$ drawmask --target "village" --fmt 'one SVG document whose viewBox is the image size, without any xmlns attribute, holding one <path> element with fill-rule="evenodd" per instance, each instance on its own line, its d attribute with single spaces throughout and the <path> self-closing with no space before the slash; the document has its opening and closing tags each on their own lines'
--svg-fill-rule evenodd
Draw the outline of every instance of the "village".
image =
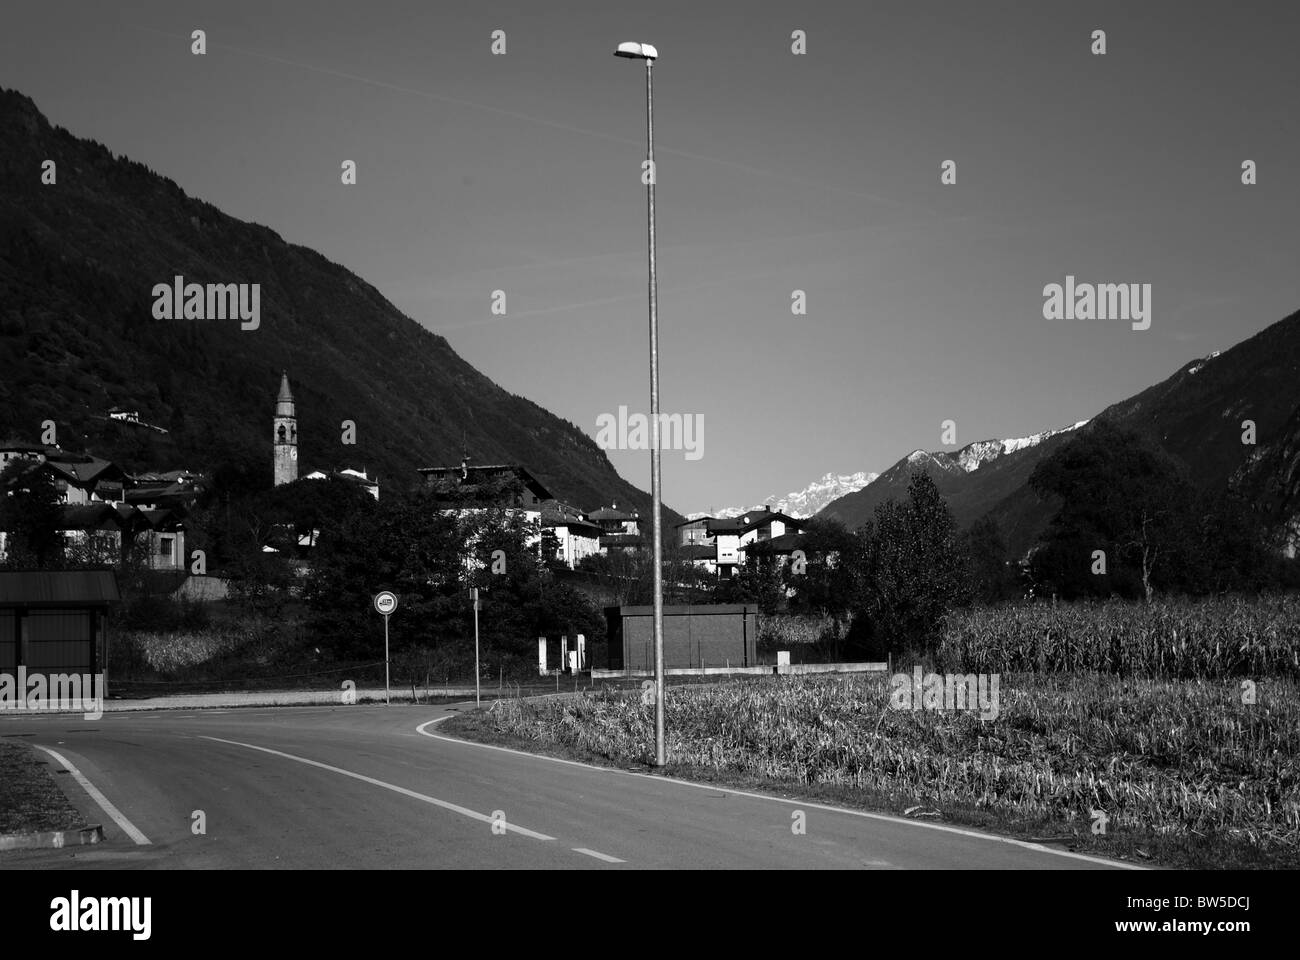
<svg viewBox="0 0 1300 960">
<path fill-rule="evenodd" d="M 178 596 L 221 597 L 227 592 L 219 571 L 208 569 L 207 559 L 186 548 L 186 519 L 205 491 L 206 476 L 183 468 L 131 473 L 109 459 L 56 446 L 10 441 L 0 446 L 0 471 L 8 470 L 7 494 L 42 477 L 50 480 L 60 505 L 56 523 L 68 561 L 119 568 L 136 556 L 151 571 L 184 571 L 206 582 L 177 586 Z M 531 543 L 544 557 L 576 570 L 587 557 L 640 553 L 649 547 L 646 525 L 637 510 L 620 509 L 617 502 L 583 509 L 558 499 L 524 464 L 473 464 L 466 456 L 459 465 L 422 467 L 417 472 L 430 492 L 455 487 L 459 495 L 446 501 L 446 510 L 499 511 L 537 527 Z M 767 507 L 730 518 L 696 517 L 676 524 L 672 536 L 684 559 L 709 578 L 730 580 L 750 555 L 771 557 L 784 564 L 801 546 L 800 532 L 806 521 Z M 299 480 L 300 453 L 295 402 L 286 372 L 275 398 L 270 451 L 276 487 Z M 350 483 L 379 500 L 381 483 L 364 471 L 347 466 L 302 472 L 301 479 Z M 297 538 L 298 559 L 308 562 L 317 536 L 306 531 Z M 134 412 L 113 412 L 110 417 L 146 427 Z M 9 531 L 0 530 L 0 563 L 6 558 Z M 263 550 L 276 553 L 279 548 L 264 543 Z"/>
</svg>

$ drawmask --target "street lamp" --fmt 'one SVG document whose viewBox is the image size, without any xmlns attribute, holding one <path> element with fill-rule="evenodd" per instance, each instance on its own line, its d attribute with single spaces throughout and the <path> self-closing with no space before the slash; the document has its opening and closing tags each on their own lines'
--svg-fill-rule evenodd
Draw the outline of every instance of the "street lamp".
<svg viewBox="0 0 1300 960">
<path fill-rule="evenodd" d="M 651 381 L 651 476 L 654 583 L 653 622 L 655 650 L 655 761 L 660 768 L 666 764 L 664 706 L 665 691 L 663 647 L 663 607 L 660 466 L 660 440 L 655 218 L 655 185 L 656 175 L 653 150 L 653 114 L 652 77 L 653 63 L 658 58 L 657 48 L 647 43 L 625 42 L 618 45 L 614 56 L 644 61 L 646 66 L 646 85 L 648 164 L 647 191 L 648 215 L 650 377 Z"/>
</svg>

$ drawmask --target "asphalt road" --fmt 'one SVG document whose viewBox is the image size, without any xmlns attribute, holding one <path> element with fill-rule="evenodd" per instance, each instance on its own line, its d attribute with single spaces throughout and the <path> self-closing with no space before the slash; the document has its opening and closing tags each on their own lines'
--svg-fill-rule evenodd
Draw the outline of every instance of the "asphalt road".
<svg viewBox="0 0 1300 960">
<path fill-rule="evenodd" d="M 0 869 L 204 868 L 741 869 L 847 868 L 852 869 L 1105 869 L 1123 866 L 956 828 L 842 810 L 539 757 L 444 738 L 436 732 L 449 707 L 363 705 L 106 715 L 100 720 L 31 715 L 0 718 L 0 734 L 57 752 L 118 812 L 107 814 L 70 771 L 56 774 L 89 822 L 103 822 L 106 842 L 92 847 L 0 852 Z M 45 752 L 53 771 L 63 764 Z M 806 831 L 795 833 L 799 811 Z"/>
</svg>

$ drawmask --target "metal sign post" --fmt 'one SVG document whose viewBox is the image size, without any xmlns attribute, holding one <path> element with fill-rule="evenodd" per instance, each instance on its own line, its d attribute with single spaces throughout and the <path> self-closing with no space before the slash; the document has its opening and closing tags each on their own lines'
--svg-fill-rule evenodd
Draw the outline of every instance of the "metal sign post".
<svg viewBox="0 0 1300 960">
<path fill-rule="evenodd" d="M 397 596 L 387 590 L 375 595 L 374 602 L 374 607 L 384 618 L 385 672 L 385 704 L 390 704 L 389 620 L 389 616 L 394 612 L 398 604 Z"/>
<path fill-rule="evenodd" d="M 481 706 L 480 685 L 479 642 L 479 611 L 480 607 L 479 588 L 475 587 L 472 590 L 474 616 L 475 638 L 475 664 L 476 706 Z"/>
</svg>

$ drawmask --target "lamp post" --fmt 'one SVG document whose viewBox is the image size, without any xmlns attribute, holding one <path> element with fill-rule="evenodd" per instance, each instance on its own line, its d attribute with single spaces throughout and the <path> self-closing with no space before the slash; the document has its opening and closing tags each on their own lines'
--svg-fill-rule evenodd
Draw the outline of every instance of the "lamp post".
<svg viewBox="0 0 1300 960">
<path fill-rule="evenodd" d="M 651 399 L 651 474 L 654 596 L 653 603 L 653 622 L 655 653 L 655 765 L 663 767 L 666 763 L 664 710 L 663 609 L 661 511 L 660 435 L 655 222 L 655 185 L 656 175 L 653 150 L 653 112 L 652 79 L 653 65 L 658 56 L 656 48 L 650 44 L 626 42 L 618 45 L 614 56 L 644 61 L 646 68 L 647 148 L 648 171 L 647 186 L 649 280 L 648 284 Z"/>
</svg>

